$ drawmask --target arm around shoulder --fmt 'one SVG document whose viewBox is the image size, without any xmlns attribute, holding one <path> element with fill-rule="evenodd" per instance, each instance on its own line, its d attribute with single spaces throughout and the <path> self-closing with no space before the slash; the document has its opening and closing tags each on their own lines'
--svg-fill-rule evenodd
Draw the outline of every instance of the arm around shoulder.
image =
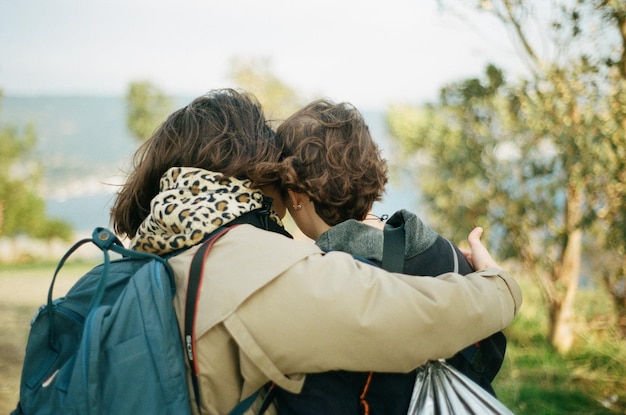
<svg viewBox="0 0 626 415">
<path fill-rule="evenodd" d="M 347 254 L 333 252 L 325 255 L 311 255 L 291 267 L 251 298 L 237 311 L 238 317 L 267 356 L 281 372 L 286 374 L 318 372 L 332 370 L 407 372 L 431 360 L 449 357 L 466 346 L 505 328 L 512 320 L 521 300 L 520 292 L 516 282 L 504 271 L 492 269 L 464 276 L 449 273 L 436 278 L 425 278 L 389 273 L 379 268 L 355 261 Z"/>
</svg>

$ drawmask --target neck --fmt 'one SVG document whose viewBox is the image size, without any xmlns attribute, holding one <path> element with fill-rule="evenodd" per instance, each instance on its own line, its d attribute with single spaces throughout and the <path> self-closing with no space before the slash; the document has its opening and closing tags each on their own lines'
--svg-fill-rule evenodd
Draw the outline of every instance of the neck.
<svg viewBox="0 0 626 415">
<path fill-rule="evenodd" d="M 372 214 L 374 213 L 368 213 L 365 218 L 362 222 L 368 225 L 378 229 L 384 229 L 385 221 L 384 223 L 384 218 L 378 217 L 379 216 Z"/>
</svg>

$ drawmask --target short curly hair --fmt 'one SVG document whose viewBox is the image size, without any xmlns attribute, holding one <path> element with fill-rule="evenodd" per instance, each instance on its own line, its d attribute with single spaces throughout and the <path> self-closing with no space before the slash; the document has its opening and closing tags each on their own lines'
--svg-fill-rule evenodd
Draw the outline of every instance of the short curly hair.
<svg viewBox="0 0 626 415">
<path fill-rule="evenodd" d="M 325 99 L 321 99 L 312 102 L 289 117 L 277 128 L 277 135 L 283 146 L 283 161 L 281 165 L 281 174 L 283 191 L 290 190 L 305 194 L 313 201 L 316 212 L 328 225 L 333 226 L 349 219 L 363 220 L 375 202 L 381 200 L 387 178 L 388 167 L 377 145 L 372 138 L 368 127 L 361 113 L 350 103 L 338 103 Z"/>
</svg>

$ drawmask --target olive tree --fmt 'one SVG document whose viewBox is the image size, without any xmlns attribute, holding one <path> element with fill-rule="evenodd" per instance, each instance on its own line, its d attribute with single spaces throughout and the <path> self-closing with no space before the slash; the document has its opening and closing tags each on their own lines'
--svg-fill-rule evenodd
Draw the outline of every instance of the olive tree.
<svg viewBox="0 0 626 415">
<path fill-rule="evenodd" d="M 524 79 L 508 80 L 496 66 L 487 66 L 484 77 L 459 81 L 443 88 L 439 101 L 424 108 L 394 107 L 388 115 L 389 124 L 393 134 L 418 165 L 417 178 L 437 223 L 449 232 L 481 225 L 490 230 L 492 247 L 500 256 L 518 258 L 536 275 L 545 295 L 549 312 L 549 338 L 558 351 L 567 352 L 574 340 L 572 308 L 580 277 L 583 236 L 593 233 L 603 239 L 605 248 L 624 252 L 624 137 L 624 81 L 625 7 L 621 2 L 601 1 L 565 1 L 541 2 L 495 0 L 472 2 L 476 10 L 492 14 L 506 26 L 530 75 Z M 623 266 L 605 276 L 607 284 L 619 287 L 625 273 Z M 540 49 L 533 41 L 547 42 L 550 47 Z M 441 3 L 459 5 L 455 0 Z"/>
<path fill-rule="evenodd" d="M 149 138 L 157 127 L 163 122 L 173 109 L 173 100 L 168 96 L 155 85 L 148 81 L 134 81 L 129 84 L 125 97 L 127 109 L 126 116 L 127 126 L 132 135 L 138 140 L 143 141 Z"/>
</svg>

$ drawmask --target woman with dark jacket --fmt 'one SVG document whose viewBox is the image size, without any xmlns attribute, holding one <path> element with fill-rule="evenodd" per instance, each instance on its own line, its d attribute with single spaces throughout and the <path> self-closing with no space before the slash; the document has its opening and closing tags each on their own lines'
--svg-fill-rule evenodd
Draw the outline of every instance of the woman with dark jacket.
<svg viewBox="0 0 626 415">
<path fill-rule="evenodd" d="M 458 247 L 438 234 L 415 215 L 405 210 L 397 211 L 385 224 L 370 212 L 374 202 L 380 200 L 387 178 L 387 168 L 363 118 L 357 109 L 348 103 L 337 103 L 327 100 L 319 100 L 311 103 L 284 121 L 277 130 L 279 139 L 284 143 L 283 186 L 288 195 L 287 206 L 296 223 L 304 233 L 325 251 L 342 251 L 380 266 L 387 267 L 389 258 L 397 262 L 392 270 L 411 275 L 424 275 L 433 276 L 452 271 L 465 275 L 473 272 L 471 265 Z M 406 414 L 416 376 L 415 371 L 404 373 L 382 373 L 334 371 L 308 375 L 302 393 L 294 394 L 279 388 L 275 392 L 279 414 Z M 499 332 L 447 358 L 449 363 L 494 395 L 491 383 L 501 366 L 506 344 L 505 336 Z M 403 252 L 391 252 L 384 249 L 386 239 L 400 238 L 395 246 Z M 434 331 L 422 342 L 427 342 L 439 335 Z M 389 348 L 393 350 L 396 345 L 389 341 Z"/>
</svg>

